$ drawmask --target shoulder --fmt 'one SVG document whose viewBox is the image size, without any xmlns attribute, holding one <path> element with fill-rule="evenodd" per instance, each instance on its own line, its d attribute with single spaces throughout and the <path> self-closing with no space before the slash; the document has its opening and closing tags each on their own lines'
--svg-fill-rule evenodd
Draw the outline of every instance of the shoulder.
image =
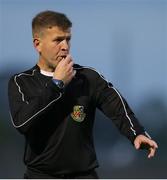
<svg viewBox="0 0 167 180">
<path fill-rule="evenodd" d="M 103 75 L 96 69 L 92 67 L 88 66 L 83 66 L 76 64 L 74 64 L 74 68 L 78 73 L 83 74 L 86 76 L 91 77 L 97 78 L 101 78 L 104 79 Z"/>
<path fill-rule="evenodd" d="M 10 79 L 12 79 L 20 77 L 28 76 L 32 76 L 35 72 L 36 70 L 37 72 L 38 68 L 39 67 L 35 66 L 31 68 L 23 71 L 21 72 L 16 73 L 13 75 L 12 75 Z"/>
<path fill-rule="evenodd" d="M 34 76 L 35 71 L 38 71 L 38 68 L 35 64 L 35 66 L 29 69 L 25 70 L 21 72 L 16 73 L 11 76 L 9 80 L 9 83 L 13 81 L 16 82 L 17 80 L 21 80 L 27 77 L 31 77 Z"/>
</svg>

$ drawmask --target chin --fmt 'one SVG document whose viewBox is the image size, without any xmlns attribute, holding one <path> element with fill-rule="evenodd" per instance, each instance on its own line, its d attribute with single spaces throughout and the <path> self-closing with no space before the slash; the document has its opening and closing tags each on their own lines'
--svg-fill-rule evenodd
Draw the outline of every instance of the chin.
<svg viewBox="0 0 167 180">
<path fill-rule="evenodd" d="M 49 64 L 49 67 L 48 65 L 49 69 L 52 69 L 54 71 L 56 67 L 56 65 L 54 64 Z"/>
</svg>

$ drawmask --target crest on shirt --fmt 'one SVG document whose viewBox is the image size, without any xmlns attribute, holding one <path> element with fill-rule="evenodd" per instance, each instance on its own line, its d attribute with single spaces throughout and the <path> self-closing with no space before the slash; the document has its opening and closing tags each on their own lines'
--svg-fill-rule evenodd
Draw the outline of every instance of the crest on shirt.
<svg viewBox="0 0 167 180">
<path fill-rule="evenodd" d="M 74 120 L 78 122 L 82 122 L 85 118 L 86 114 L 84 112 L 84 106 L 75 105 L 73 108 L 73 113 L 72 111 L 71 116 L 73 119 Z"/>
</svg>

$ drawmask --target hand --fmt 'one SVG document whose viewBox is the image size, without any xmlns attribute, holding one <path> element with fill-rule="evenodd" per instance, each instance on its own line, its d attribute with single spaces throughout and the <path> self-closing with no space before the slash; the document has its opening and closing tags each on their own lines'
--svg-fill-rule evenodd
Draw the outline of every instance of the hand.
<svg viewBox="0 0 167 180">
<path fill-rule="evenodd" d="M 134 143 L 134 145 L 136 149 L 138 149 L 142 148 L 143 144 L 149 151 L 148 158 L 154 157 L 156 150 L 158 147 L 157 143 L 149 138 L 143 135 L 139 135 L 135 138 Z"/>
<path fill-rule="evenodd" d="M 53 78 L 60 80 L 62 80 L 66 86 L 69 82 L 70 82 L 75 75 L 76 74 L 76 70 L 73 69 L 73 64 L 74 64 L 72 59 L 70 55 L 67 55 L 66 58 L 62 59 L 58 64 L 56 67 L 55 71 L 54 72 Z"/>
</svg>

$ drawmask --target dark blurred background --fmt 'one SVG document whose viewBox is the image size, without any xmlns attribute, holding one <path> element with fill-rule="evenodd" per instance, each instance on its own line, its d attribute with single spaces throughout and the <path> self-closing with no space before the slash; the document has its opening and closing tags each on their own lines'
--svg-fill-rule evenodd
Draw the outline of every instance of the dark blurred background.
<svg viewBox="0 0 167 180">
<path fill-rule="evenodd" d="M 157 142 L 159 146 L 156 157 L 151 160 L 147 159 L 147 152 L 142 150 L 136 151 L 130 142 L 118 132 L 112 121 L 105 117 L 101 112 L 97 111 L 94 132 L 94 136 L 98 159 L 100 165 L 98 172 L 101 178 L 156 178 L 160 179 L 167 178 L 167 108 L 167 81 L 165 80 L 167 76 L 167 0 L 69 0 L 71 1 L 61 0 L 0 0 L 0 178 L 23 178 L 23 173 L 25 168 L 23 163 L 24 141 L 23 137 L 14 128 L 10 120 L 8 104 L 7 89 L 9 77 L 15 73 L 25 70 L 33 66 L 36 62 L 38 57 L 32 45 L 31 28 L 31 20 L 39 11 L 48 10 L 54 10 L 66 13 L 73 23 L 73 34 L 71 51 L 75 62 L 84 65 L 94 67 L 104 75 L 121 93 L 126 99 L 140 121 L 149 133 Z"/>
</svg>

